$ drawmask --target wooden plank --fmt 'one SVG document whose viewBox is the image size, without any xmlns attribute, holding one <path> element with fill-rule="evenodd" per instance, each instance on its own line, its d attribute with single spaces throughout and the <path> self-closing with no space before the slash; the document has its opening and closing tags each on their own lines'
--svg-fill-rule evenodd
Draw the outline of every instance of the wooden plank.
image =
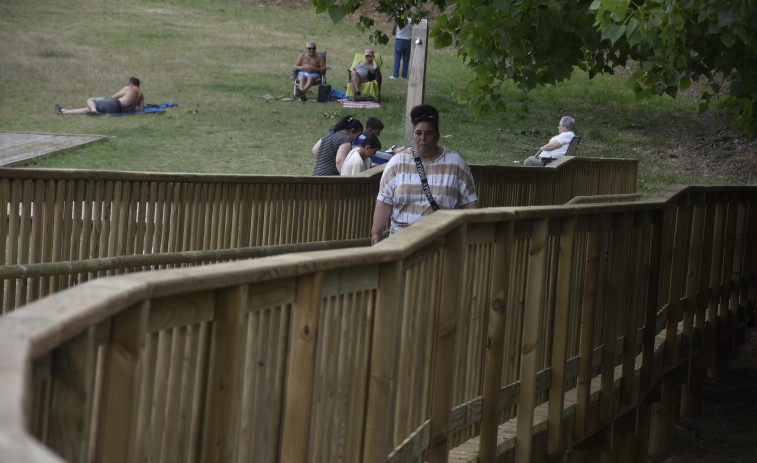
<svg viewBox="0 0 757 463">
<path fill-rule="evenodd" d="M 506 314 L 506 294 L 510 281 L 510 272 L 513 258 L 512 253 L 513 221 L 498 225 L 493 239 L 494 243 L 492 259 L 492 268 L 490 292 L 490 310 L 488 316 L 487 338 L 484 365 L 483 400 L 485 405 L 482 415 L 480 433 L 480 456 L 482 461 L 494 461 L 497 445 L 497 432 L 501 410 L 498 406 L 504 358 L 504 345 Z"/>
<path fill-rule="evenodd" d="M 237 382 L 236 377 L 240 372 L 238 360 L 241 349 L 240 342 L 244 325 L 241 321 L 247 302 L 248 287 L 238 286 L 218 292 L 216 300 L 212 334 L 211 355 L 209 365 L 207 399 L 205 404 L 204 425 L 202 438 L 202 461 L 230 461 L 231 448 L 236 436 L 232 428 L 232 421 L 234 402 L 236 395 L 235 386 Z"/>
<path fill-rule="evenodd" d="M 532 431 L 534 417 L 533 413 L 536 406 L 536 387 L 538 363 L 543 345 L 540 341 L 540 322 L 546 309 L 544 276 L 546 275 L 547 266 L 549 230 L 549 219 L 542 219 L 534 222 L 529 249 L 528 273 L 526 283 L 525 308 L 523 318 L 523 331 L 521 345 L 520 386 L 518 400 L 518 409 L 517 432 L 515 451 L 515 461 L 530 461 L 532 454 Z"/>
<path fill-rule="evenodd" d="M 142 350 L 147 323 L 149 306 L 146 302 L 121 312 L 112 319 L 111 338 L 106 347 L 106 361 L 103 385 L 103 393 L 96 461 L 123 462 L 131 461 L 130 454 L 136 433 L 137 423 L 137 381 Z"/>
<path fill-rule="evenodd" d="M 593 215 L 590 219 L 588 241 L 585 259 L 585 280 L 584 284 L 580 326 L 579 363 L 576 387 L 577 391 L 575 423 L 575 436 L 582 436 L 591 429 L 591 420 L 589 414 L 592 374 L 592 368 L 594 352 L 594 335 L 596 326 L 597 296 L 598 275 L 601 244 L 602 240 L 600 223 L 601 218 Z"/>
<path fill-rule="evenodd" d="M 691 232 L 689 218 L 689 199 L 687 194 L 676 204 L 675 217 L 675 230 L 673 238 L 673 246 L 672 250 L 667 303 L 668 307 L 666 329 L 665 364 L 670 365 L 677 365 L 680 353 L 677 336 L 680 306 L 680 299 L 682 295 L 682 288 L 686 280 L 685 273 L 689 239 Z"/>
<path fill-rule="evenodd" d="M 573 272 L 576 234 L 576 218 L 563 219 L 559 237 L 559 249 L 557 275 L 555 291 L 555 303 L 553 327 L 552 354 L 550 363 L 552 371 L 552 378 L 549 392 L 548 431 L 549 438 L 547 451 L 548 455 L 556 455 L 564 450 L 565 438 L 563 434 L 563 419 L 564 397 L 566 387 L 566 369 L 569 329 L 570 302 L 573 298 L 572 293 L 571 277 Z"/>
<path fill-rule="evenodd" d="M 214 314 L 214 308 L 212 302 L 215 296 L 213 292 L 204 292 L 200 293 L 192 293 L 153 300 L 150 312 L 147 330 L 150 332 L 156 332 L 206 322 L 213 320 Z"/>
<path fill-rule="evenodd" d="M 402 308 L 402 295 L 404 291 L 404 275 L 402 261 L 382 265 L 379 269 L 379 281 L 378 285 L 381 289 L 377 294 L 371 350 L 371 358 L 365 423 L 363 461 L 367 463 L 384 463 L 392 447 L 392 425 L 394 421 L 394 406 L 396 391 L 396 379 L 399 350 L 399 325 Z"/>
<path fill-rule="evenodd" d="M 53 352 L 52 375 L 53 379 L 50 406 L 50 415 L 47 446 L 68 461 L 87 461 L 89 424 L 94 388 L 98 339 L 94 328 L 90 328 L 80 335 L 67 342 Z"/>
<path fill-rule="evenodd" d="M 460 270 L 463 260 L 465 237 L 465 226 L 455 229 L 446 235 L 444 244 L 439 306 L 439 314 L 432 365 L 430 408 L 431 429 L 430 442 L 427 456 L 431 463 L 443 463 L 447 461 L 448 453 L 449 425 L 453 370 L 460 290 Z"/>
<path fill-rule="evenodd" d="M 628 264 L 629 260 L 630 234 L 632 217 L 625 213 L 619 213 L 607 218 L 611 221 L 610 228 L 610 241 L 607 246 L 609 250 L 606 270 L 607 278 L 605 284 L 607 288 L 606 302 L 604 303 L 605 317 L 604 335 L 602 340 L 603 346 L 601 362 L 601 373 L 602 393 L 600 399 L 600 425 L 610 424 L 616 412 L 616 402 L 614 396 L 615 373 L 619 347 L 617 342 L 619 326 L 628 312 L 627 303 Z"/>
<path fill-rule="evenodd" d="M 415 431 L 408 436 L 387 458 L 381 460 L 390 463 L 411 463 L 417 460 L 424 450 L 429 447 L 431 425 L 430 420 L 427 420 Z"/>
<path fill-rule="evenodd" d="M 108 139 L 105 135 L 74 135 L 0 131 L 0 166 L 10 166 L 22 163 L 38 157 L 46 156 Z"/>
<path fill-rule="evenodd" d="M 306 461 L 310 434 L 315 355 L 318 333 L 318 324 L 321 301 L 322 272 L 299 278 L 297 288 L 297 298 L 293 308 L 290 341 L 289 358 L 286 384 L 284 416 L 282 426 L 281 461 L 285 463 L 302 463 Z"/>
</svg>

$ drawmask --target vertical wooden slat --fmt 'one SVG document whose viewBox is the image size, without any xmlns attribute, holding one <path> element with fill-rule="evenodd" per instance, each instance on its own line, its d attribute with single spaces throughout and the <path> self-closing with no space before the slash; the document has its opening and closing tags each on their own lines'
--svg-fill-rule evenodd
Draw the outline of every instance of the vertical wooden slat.
<svg viewBox="0 0 757 463">
<path fill-rule="evenodd" d="M 106 347 L 106 363 L 104 375 L 101 417 L 97 448 L 97 461 L 126 462 L 131 461 L 131 449 L 134 444 L 137 426 L 137 396 L 140 359 L 147 327 L 149 303 L 145 302 L 124 311 L 112 318 L 111 338 Z"/>
<path fill-rule="evenodd" d="M 439 321 L 437 327 L 432 370 L 433 374 L 430 407 L 431 430 L 428 457 L 431 463 L 446 463 L 448 456 L 449 422 L 451 407 L 453 369 L 460 288 L 461 277 L 459 271 L 463 262 L 465 234 L 465 226 L 459 226 L 445 236 L 439 306 Z"/>
<path fill-rule="evenodd" d="M 545 289 L 546 283 L 544 279 L 547 267 L 547 246 L 549 227 L 549 219 L 541 219 L 533 222 L 529 252 L 528 271 L 526 285 L 526 305 L 524 310 L 523 327 L 521 346 L 520 386 L 518 394 L 518 417 L 516 429 L 515 456 L 515 461 L 530 461 L 532 454 L 532 431 L 534 419 L 534 409 L 536 405 L 536 377 L 541 346 L 539 337 L 540 331 L 539 326 L 542 314 L 546 309 Z"/>
<path fill-rule="evenodd" d="M 50 416 L 47 446 L 67 460 L 73 462 L 87 461 L 89 423 L 94 391 L 96 361 L 98 340 L 98 330 L 94 326 L 83 333 L 64 344 L 53 352 L 52 374 L 53 378 L 50 407 Z"/>
<path fill-rule="evenodd" d="M 645 264 L 648 257 L 647 251 L 649 244 L 647 231 L 643 214 L 634 213 L 630 239 L 629 268 L 629 281 L 627 295 L 627 319 L 624 332 L 621 389 L 621 405 L 626 406 L 637 402 L 639 391 L 635 380 L 636 374 L 637 339 L 639 324 L 639 313 L 644 313 L 644 297 L 647 287 L 644 276 Z"/>
<path fill-rule="evenodd" d="M 551 366 L 552 373 L 549 394 L 548 427 L 548 443 L 547 454 L 556 455 L 564 450 L 565 440 L 563 433 L 563 419 L 564 397 L 566 389 L 565 373 L 568 347 L 570 303 L 573 299 L 571 280 L 571 276 L 574 266 L 574 261 L 576 226 L 577 218 L 570 218 L 562 220 L 562 227 L 560 231 L 557 275 L 555 293 L 554 327 L 553 332 Z"/>
<path fill-rule="evenodd" d="M 673 240 L 667 302 L 668 307 L 666 329 L 665 363 L 671 365 L 676 363 L 680 353 L 678 347 L 677 336 L 680 306 L 681 290 L 683 284 L 686 261 L 686 253 L 690 234 L 689 211 L 689 199 L 686 195 L 678 202 L 675 212 L 675 229 Z"/>
<path fill-rule="evenodd" d="M 575 434 L 580 436 L 590 431 L 592 425 L 589 415 L 589 409 L 591 388 L 595 322 L 597 307 L 597 292 L 599 261 L 602 238 L 601 236 L 600 217 L 591 217 L 590 222 L 587 250 L 585 260 L 586 264 L 580 327 L 579 363 L 576 389 L 577 389 L 575 424 Z"/>
<path fill-rule="evenodd" d="M 0 178 L 0 241 L 6 245 L 0 246 L 0 266 L 10 262 L 5 261 L 8 257 L 8 249 L 12 243 L 9 234 L 9 225 L 13 221 L 11 216 L 16 212 L 11 201 L 11 185 L 9 179 Z M 0 300 L 0 314 L 4 314 L 11 309 L 5 297 L 10 291 L 10 287 L 14 284 L 14 280 L 6 280 L 4 279 L 0 281 L 0 290 L 4 296 Z"/>
<path fill-rule="evenodd" d="M 503 366 L 506 313 L 506 294 L 510 278 L 510 272 L 512 263 L 513 221 L 497 225 L 492 256 L 492 268 L 489 300 L 491 309 L 488 318 L 487 338 L 485 358 L 483 393 L 483 408 L 480 432 L 480 446 L 479 459 L 484 462 L 494 461 L 497 444 L 497 433 L 501 411 L 498 405 L 501 386 L 501 381 Z"/>
<path fill-rule="evenodd" d="M 399 343 L 398 327 L 400 320 L 402 297 L 404 287 L 402 261 L 381 265 L 379 272 L 379 291 L 377 296 L 371 347 L 371 358 L 366 411 L 366 422 L 364 436 L 363 462 L 368 463 L 384 463 L 392 447 L 392 432 L 394 404 L 396 392 L 397 357 L 399 353 L 397 347 Z"/>
<path fill-rule="evenodd" d="M 99 239 L 99 248 L 98 257 L 108 257 L 111 250 L 110 246 L 111 242 L 116 240 L 113 234 L 118 228 L 113 226 L 113 222 L 117 220 L 118 211 L 115 205 L 117 199 L 113 197 L 116 193 L 120 196 L 120 182 L 109 180 L 104 182 L 104 192 L 100 206 L 102 222 L 101 223 L 102 227 Z M 103 274 L 106 272 L 99 272 Z"/>
<path fill-rule="evenodd" d="M 232 428 L 233 402 L 236 395 L 235 386 L 237 384 L 236 375 L 240 373 L 238 361 L 240 350 L 239 344 L 244 326 L 241 322 L 246 304 L 248 291 L 246 285 L 223 290 L 218 293 L 213 321 L 210 367 L 208 378 L 207 400 L 205 406 L 205 426 L 202 438 L 202 461 L 229 461 L 235 436 Z"/>
<path fill-rule="evenodd" d="M 34 223 L 32 219 L 34 204 L 34 194 L 35 182 L 31 180 L 26 180 L 23 184 L 23 195 L 21 207 L 20 226 L 18 240 L 20 247 L 18 251 L 18 263 L 23 264 L 30 263 L 30 248 L 34 231 Z M 18 304 L 23 305 L 27 303 L 28 299 L 28 278 L 21 278 L 18 290 Z M 41 208 L 38 209 L 41 214 Z"/>
<path fill-rule="evenodd" d="M 642 333 L 643 342 L 642 361 L 640 376 L 640 393 L 645 394 L 650 391 L 653 386 L 654 355 L 658 302 L 661 275 L 660 271 L 662 240 L 663 231 L 662 227 L 664 211 L 660 210 L 654 210 L 645 214 L 642 220 L 648 230 L 650 247 L 648 251 L 649 255 L 647 270 L 648 279 L 644 315 L 644 327 Z"/>
<path fill-rule="evenodd" d="M 629 225 L 630 217 L 624 213 L 616 213 L 611 218 L 611 237 L 607 247 L 609 248 L 608 263 L 603 271 L 607 276 L 603 286 L 607 287 L 603 310 L 605 311 L 604 333 L 602 337 L 602 355 L 601 380 L 602 394 L 600 398 L 600 421 L 603 425 L 611 422 L 615 413 L 614 387 L 615 373 L 618 326 L 627 312 L 626 299 L 627 265 L 629 258 L 628 251 Z"/>
<path fill-rule="evenodd" d="M 703 234 L 705 215 L 705 207 L 704 194 L 697 194 L 691 199 L 692 211 L 688 228 L 691 235 L 688 250 L 688 262 L 686 274 L 685 291 L 684 323 L 683 330 L 685 352 L 680 353 L 690 360 L 695 346 L 695 320 L 698 304 L 699 283 L 702 266 L 704 241 L 708 239 Z"/>
<path fill-rule="evenodd" d="M 321 290 L 324 274 L 319 272 L 312 275 L 300 277 L 298 281 L 296 301 L 293 308 L 290 342 L 287 384 L 280 450 L 282 463 L 302 463 L 306 461 L 310 433 L 312 402 L 312 393 L 314 381 L 314 361 L 318 336 L 318 324 L 321 300 Z"/>
</svg>

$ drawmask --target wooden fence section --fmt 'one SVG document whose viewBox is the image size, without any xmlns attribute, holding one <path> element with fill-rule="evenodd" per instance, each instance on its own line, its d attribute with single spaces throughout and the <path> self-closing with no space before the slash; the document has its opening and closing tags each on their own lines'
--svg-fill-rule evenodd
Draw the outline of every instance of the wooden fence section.
<svg viewBox="0 0 757 463">
<path fill-rule="evenodd" d="M 5 245 L 0 248 L 0 265 L 21 265 L 52 262 L 68 262 L 122 256 L 201 251 L 364 238 L 369 236 L 381 169 L 375 169 L 360 176 L 345 178 L 242 176 L 19 169 L 0 169 L 0 205 L 5 204 L 7 220 L 0 221 L 0 237 Z M 577 194 L 617 194 L 635 192 L 637 160 L 564 159 L 545 169 L 512 167 L 473 166 L 483 206 L 501 206 L 561 204 Z M 0 278 L 4 296 L 0 312 L 6 312 L 51 293 L 108 273 L 103 272 L 74 275 L 69 272 L 50 278 Z M 583 175 L 588 180 L 576 183 L 574 175 Z M 598 180 L 606 177 L 612 180 L 605 185 Z"/>
<path fill-rule="evenodd" d="M 62 292 L 0 317 L 0 454 L 16 462 L 91 461 L 238 461 L 283 462 L 393 462 L 500 461 L 544 461 L 573 447 L 575 454 L 592 435 L 615 433 L 605 450 L 611 461 L 644 461 L 647 450 L 660 451 L 673 423 L 678 383 L 695 390 L 704 370 L 727 367 L 727 355 L 754 314 L 757 284 L 757 187 L 687 187 L 645 202 L 439 212 L 373 247 L 291 254 L 256 260 L 102 278 Z"/>
</svg>

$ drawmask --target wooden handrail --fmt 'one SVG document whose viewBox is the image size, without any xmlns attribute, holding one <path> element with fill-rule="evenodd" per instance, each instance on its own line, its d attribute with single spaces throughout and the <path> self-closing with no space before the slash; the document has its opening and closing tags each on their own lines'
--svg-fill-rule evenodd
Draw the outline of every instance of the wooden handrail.
<svg viewBox="0 0 757 463">
<path fill-rule="evenodd" d="M 490 456 L 543 461 L 576 445 L 650 400 L 649 393 L 665 382 L 666 372 L 702 368 L 732 332 L 727 323 L 709 323 L 737 308 L 733 301 L 756 297 L 757 246 L 745 237 L 757 234 L 757 187 L 680 187 L 643 202 L 440 211 L 375 246 L 282 255 L 269 258 L 97 279 L 35 302 L 0 319 L 0 454 L 27 455 L 16 435 L 33 436 L 67 460 L 132 461 L 150 456 L 165 462 L 196 454 L 204 459 L 284 461 L 284 453 L 297 461 L 384 461 L 391 452 L 396 462 L 413 461 L 422 453 L 431 461 L 473 461 L 486 442 Z M 504 330 L 496 349 L 486 340 L 493 320 Z M 708 308 L 687 299 L 687 294 L 713 292 Z M 706 229 L 691 226 L 712 217 L 714 231 Z M 478 414 L 494 405 L 498 412 L 484 420 Z M 37 453 L 27 461 L 57 461 Z M 733 279 L 750 282 L 751 287 L 727 284 Z M 695 379 L 695 373 L 675 377 Z M 498 309 L 503 318 L 488 314 Z"/>
</svg>

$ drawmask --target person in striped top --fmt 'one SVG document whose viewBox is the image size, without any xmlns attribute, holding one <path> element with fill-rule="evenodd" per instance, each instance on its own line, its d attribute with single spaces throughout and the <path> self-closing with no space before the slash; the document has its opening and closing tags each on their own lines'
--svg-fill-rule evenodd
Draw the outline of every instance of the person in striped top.
<svg viewBox="0 0 757 463">
<path fill-rule="evenodd" d="M 313 176 L 339 176 L 340 174 L 342 165 L 350 151 L 352 146 L 352 141 L 356 140 L 363 132 L 363 126 L 360 121 L 349 115 L 343 118 L 313 146 L 312 152 L 316 159 L 313 171 Z"/>
<path fill-rule="evenodd" d="M 411 110 L 410 117 L 414 128 L 413 137 L 415 150 L 408 149 L 394 155 L 386 165 L 380 182 L 371 233 L 373 245 L 378 242 L 387 222 L 391 217 L 390 235 L 396 233 L 432 213 L 435 209 L 431 200 L 441 209 L 471 209 L 477 207 L 477 197 L 474 179 L 466 162 L 457 152 L 438 145 L 440 139 L 438 111 L 431 105 L 419 105 Z M 427 180 L 431 198 L 425 194 L 414 152 L 416 151 Z"/>
</svg>

